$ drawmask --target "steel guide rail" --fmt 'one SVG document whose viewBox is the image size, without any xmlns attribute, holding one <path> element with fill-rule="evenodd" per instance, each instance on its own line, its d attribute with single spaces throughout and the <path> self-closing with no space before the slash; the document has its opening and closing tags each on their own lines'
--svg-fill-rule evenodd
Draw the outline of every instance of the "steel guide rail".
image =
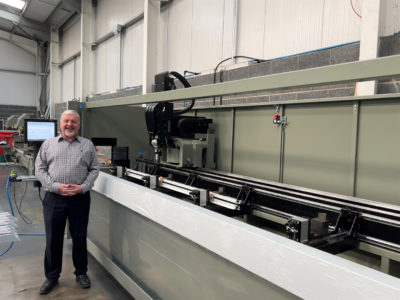
<svg viewBox="0 0 400 300">
<path fill-rule="evenodd" d="M 152 189 L 158 187 L 175 192 L 188 196 L 197 204 L 204 207 L 207 203 L 208 195 L 208 191 L 204 189 L 201 189 L 165 178 L 161 176 L 157 177 L 153 175 L 146 173 L 126 168 L 124 174 L 127 177 L 132 178 L 141 182 L 146 186 Z"/>
<path fill-rule="evenodd" d="M 377 202 L 370 200 L 341 195 L 294 186 L 290 185 L 267 181 L 265 181 L 239 175 L 226 173 L 220 173 L 217 171 L 211 171 L 207 172 L 203 171 L 194 171 L 188 170 L 185 172 L 193 172 L 196 174 L 202 174 L 210 178 L 219 178 L 222 180 L 227 180 L 231 183 L 243 184 L 243 182 L 253 187 L 260 192 L 267 193 L 266 190 L 279 192 L 282 195 L 297 195 L 302 197 L 302 199 L 308 199 L 313 200 L 316 202 L 327 202 L 341 206 L 345 205 L 348 206 L 353 206 L 359 209 L 363 209 L 365 212 L 370 211 L 375 211 L 376 214 L 391 215 L 400 221 L 400 206 Z"/>
<path fill-rule="evenodd" d="M 400 206 L 376 202 L 369 200 L 326 192 L 274 182 L 247 177 L 213 170 L 176 168 L 172 166 L 157 165 L 151 161 L 143 160 L 138 160 L 150 173 L 166 177 L 172 175 L 173 180 L 185 184 L 189 177 L 195 177 L 193 185 L 210 191 L 209 203 L 217 205 L 233 210 L 238 210 L 238 203 L 234 197 L 243 185 L 251 187 L 253 195 L 251 210 L 256 210 L 284 218 L 295 216 L 314 218 L 319 211 L 328 214 L 328 219 L 332 222 L 337 219 L 342 209 L 349 208 L 359 213 L 359 240 L 385 248 L 393 251 L 400 252 Z M 220 186 L 225 189 L 223 193 L 215 192 Z"/>
<path fill-rule="evenodd" d="M 125 174 L 126 176 L 134 178 L 140 180 L 144 182 L 146 182 L 147 179 L 148 181 L 149 174 L 137 171 L 129 170 L 131 169 L 126 169 Z"/>
<path fill-rule="evenodd" d="M 178 170 L 171 167 L 161 167 L 160 170 L 177 174 L 184 175 L 193 174 L 197 175 L 199 180 L 203 180 L 228 186 L 238 188 L 245 183 L 254 188 L 254 192 L 268 196 L 277 197 L 290 201 L 307 204 L 319 208 L 323 208 L 335 212 L 339 212 L 342 207 L 347 207 L 354 208 L 370 218 L 378 218 L 378 216 L 386 217 L 387 220 L 395 220 L 400 221 L 400 207 L 395 205 L 381 203 L 365 199 L 357 198 L 341 195 L 317 191 L 318 190 L 307 189 L 284 184 L 268 182 L 242 176 L 239 177 L 234 174 L 217 174 L 213 171 L 208 171 L 210 172 L 188 169 L 182 169 Z"/>
<path fill-rule="evenodd" d="M 399 253 L 400 251 L 400 246 L 397 244 L 389 242 L 375 238 L 360 234 L 359 236 L 359 240 L 366 243 L 384 248 L 389 250 L 394 251 Z"/>
</svg>

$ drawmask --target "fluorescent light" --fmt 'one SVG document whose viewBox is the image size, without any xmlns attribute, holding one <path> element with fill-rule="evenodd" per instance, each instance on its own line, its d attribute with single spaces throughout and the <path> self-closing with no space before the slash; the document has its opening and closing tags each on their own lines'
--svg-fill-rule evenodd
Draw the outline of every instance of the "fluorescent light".
<svg viewBox="0 0 400 300">
<path fill-rule="evenodd" d="M 22 9 L 25 5 L 25 1 L 21 0 L 0 0 L 0 3 L 17 8 L 21 10 L 22 10 Z"/>
</svg>

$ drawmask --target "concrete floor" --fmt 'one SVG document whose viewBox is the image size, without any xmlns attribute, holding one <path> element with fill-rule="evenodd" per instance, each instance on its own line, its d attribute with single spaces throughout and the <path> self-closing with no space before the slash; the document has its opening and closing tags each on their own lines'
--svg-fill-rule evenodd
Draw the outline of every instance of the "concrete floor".
<svg viewBox="0 0 400 300">
<path fill-rule="evenodd" d="M 20 241 L 15 242 L 10 251 L 0 258 L 0 299 L 51 299 L 55 298 L 62 299 L 133 299 L 89 253 L 89 269 L 88 273 L 93 286 L 89 289 L 81 289 L 75 279 L 71 253 L 72 249 L 72 241 L 65 238 L 64 249 L 63 270 L 57 287 L 48 295 L 39 295 L 39 289 L 45 279 L 43 268 L 43 259 L 45 240 L 45 236 L 20 236 Z M 44 233 L 44 229 L 41 202 L 38 193 L 38 189 L 33 187 L 32 182 L 27 183 L 14 183 L 18 205 L 26 187 L 26 193 L 22 203 L 22 212 L 30 219 L 31 224 L 24 223 L 15 208 L 14 197 L 14 186 L 9 187 L 9 193 L 18 221 L 18 233 Z M 0 211 L 10 211 L 6 195 L 6 189 L 7 177 L 13 169 L 20 175 L 27 175 L 27 170 L 17 165 L 0 164 Z M 0 254 L 9 247 L 9 243 L 0 243 Z"/>
</svg>

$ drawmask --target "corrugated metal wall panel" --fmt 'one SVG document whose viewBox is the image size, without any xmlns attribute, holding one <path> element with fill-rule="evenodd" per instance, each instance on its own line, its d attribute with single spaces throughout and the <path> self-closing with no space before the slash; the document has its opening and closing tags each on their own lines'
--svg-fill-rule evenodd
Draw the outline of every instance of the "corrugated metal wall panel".
<svg viewBox="0 0 400 300">
<path fill-rule="evenodd" d="M 380 29 L 379 36 L 387 36 L 399 31 L 400 29 L 400 0 L 386 0 L 381 2 L 381 12 Z"/>
<path fill-rule="evenodd" d="M 36 76 L 28 74 L 20 74 L 16 73 L 0 72 L 0 87 L 1 91 L 0 96 L 0 104 L 18 105 L 25 106 L 37 106 L 38 101 L 36 96 Z"/>
<path fill-rule="evenodd" d="M 285 0 L 280 1 L 266 0 L 257 0 L 247 1 L 239 0 L 238 40 L 237 54 L 269 59 L 313 50 L 359 40 L 361 20 L 353 11 L 349 0 L 305 0 L 301 1 Z M 176 0 L 160 16 L 160 32 L 157 63 L 157 71 L 174 70 L 181 72 L 188 70 L 204 72 L 214 68 L 219 61 L 232 55 L 232 41 L 234 0 Z M 131 1 L 127 0 L 111 1 L 100 0 L 96 9 L 95 32 L 96 39 L 109 32 L 116 24 L 122 24 L 143 12 L 143 1 Z M 112 39 L 108 46 L 101 45 L 95 54 L 96 67 L 94 73 L 96 77 L 93 91 L 97 93 L 111 91 L 119 87 L 119 61 L 119 43 Z M 124 40 L 123 87 L 142 84 L 142 52 L 143 34 L 140 26 L 129 29 Z M 400 0 L 390 0 L 382 2 L 386 18 L 382 30 L 389 34 L 399 30 Z M 63 59 L 79 51 L 79 21 L 64 35 Z M 363 0 L 353 0 L 355 8 L 361 13 Z"/>
<path fill-rule="evenodd" d="M 238 40 L 237 45 L 237 54 L 240 55 L 250 56 L 259 58 L 263 57 L 265 21 L 265 0 L 255 0 L 251 1 L 239 1 L 239 9 L 238 32 L 237 36 Z"/>
<path fill-rule="evenodd" d="M 81 23 L 80 19 L 74 23 L 68 30 L 63 33 L 62 41 L 60 49 L 61 62 L 62 61 L 66 59 L 79 52 L 81 47 Z"/>
<path fill-rule="evenodd" d="M 0 68 L 4 69 L 8 69 L 19 70 L 24 71 L 35 72 L 35 65 L 36 61 L 34 55 L 18 47 L 7 41 L 0 39 Z"/>
<path fill-rule="evenodd" d="M 119 50 L 120 42 L 119 35 L 101 44 L 94 53 L 94 71 L 95 85 L 94 90 L 96 94 L 101 93 L 113 91 L 119 88 L 119 71 L 120 67 L 119 62 Z"/>
<path fill-rule="evenodd" d="M 223 38 L 222 45 L 222 59 L 225 59 L 232 56 L 233 38 L 233 31 L 234 21 L 233 17 L 234 13 L 234 6 L 235 0 L 225 0 L 224 2 L 223 21 L 223 30 L 222 35 L 223 33 L 222 40 Z"/>
<path fill-rule="evenodd" d="M 37 106 L 37 101 L 36 76 L 33 74 L 23 74 L 0 71 L 0 88 L 1 92 L 0 97 L 0 104 L 24 105 L 29 106 Z M 0 69 L 8 69 L 35 72 L 36 60 L 34 55 L 18 47 L 7 41 L 0 39 Z"/>
<path fill-rule="evenodd" d="M 124 34 L 123 45 L 123 88 L 135 86 L 143 84 L 143 21 L 128 28 Z"/>
<path fill-rule="evenodd" d="M 361 20 L 352 9 L 351 4 L 349 0 L 325 0 L 324 8 L 323 21 L 322 42 L 321 47 L 326 47 L 360 40 L 361 24 Z M 362 14 L 361 10 L 362 6 L 362 0 L 353 0 L 354 7 L 357 13 Z"/>
<path fill-rule="evenodd" d="M 190 69 L 191 63 L 191 45 L 192 33 L 191 29 L 192 25 L 192 7 L 193 5 L 192 0 L 185 0 L 183 1 L 174 1 L 170 8 L 170 13 L 168 21 L 168 37 L 167 60 L 167 69 L 182 72 L 186 69 Z"/>
<path fill-rule="evenodd" d="M 266 0 L 265 32 L 264 53 L 264 58 L 268 59 L 273 58 L 291 55 L 319 48 L 321 47 L 321 37 L 323 14 L 323 0 L 308 0 L 298 1 L 286 0 L 280 1 Z"/>
<path fill-rule="evenodd" d="M 75 83 L 74 81 L 76 80 L 74 72 L 74 61 L 72 61 L 67 64 L 64 65 L 61 70 L 62 81 L 61 84 L 61 98 L 62 102 L 66 102 L 71 100 L 74 99 L 75 95 L 74 93 L 75 89 Z"/>
<path fill-rule="evenodd" d="M 95 40 L 103 36 L 107 33 L 111 31 L 114 26 L 118 24 L 124 24 L 135 17 L 143 12 L 144 8 L 144 1 L 130 0 L 120 0 L 116 1 L 102 0 L 98 0 L 96 12 L 95 31 Z"/>
<path fill-rule="evenodd" d="M 400 32 L 400 0 L 396 0 L 395 9 L 394 21 L 395 23 L 395 28 L 394 32 Z M 393 34 L 389 32 L 388 34 Z"/>
<path fill-rule="evenodd" d="M 170 11 L 169 9 L 168 9 L 161 12 L 159 20 L 159 28 L 158 43 L 157 50 L 158 48 L 157 63 L 157 73 L 161 72 L 166 71 L 167 67 L 167 61 L 168 39 L 168 23 Z"/>
<path fill-rule="evenodd" d="M 214 68 L 217 63 L 221 60 L 222 56 L 223 16 L 224 18 L 224 11 L 223 0 L 194 0 L 193 3 L 192 38 L 192 52 L 190 70 L 199 71 Z"/>
<path fill-rule="evenodd" d="M 81 70 L 80 72 L 81 66 L 81 57 L 77 57 L 75 61 L 75 96 L 76 98 L 80 98 L 81 92 Z"/>
</svg>

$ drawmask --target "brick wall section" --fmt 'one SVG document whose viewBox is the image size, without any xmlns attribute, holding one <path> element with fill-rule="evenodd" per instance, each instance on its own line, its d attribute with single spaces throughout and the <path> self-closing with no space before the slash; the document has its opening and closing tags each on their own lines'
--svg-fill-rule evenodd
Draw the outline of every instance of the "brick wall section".
<svg viewBox="0 0 400 300">
<path fill-rule="evenodd" d="M 278 59 L 226 71 L 218 72 L 216 78 L 216 82 L 244 79 L 253 77 L 280 73 L 349 62 L 356 61 L 359 59 L 359 43 L 356 43 L 342 46 L 290 57 Z M 339 97 L 354 96 L 355 90 L 355 83 L 350 83 L 346 84 L 332 85 L 300 89 L 286 89 L 277 91 L 249 94 L 218 97 L 214 100 L 213 98 L 201 99 L 196 100 L 196 107 L 200 107 L 225 104 L 251 103 L 309 99 Z M 400 54 L 400 34 L 393 34 L 395 35 L 381 38 L 379 56 L 384 56 Z M 379 94 L 388 93 L 400 93 L 400 77 L 389 80 L 379 82 L 377 91 Z M 214 81 L 214 74 L 208 74 L 191 77 L 189 81 L 193 86 L 212 84 Z M 177 107 L 182 106 L 182 102 L 176 105 Z M 181 85 L 177 83 L 177 88 Z"/>
<path fill-rule="evenodd" d="M 216 82 L 237 80 L 260 76 L 300 70 L 354 61 L 359 60 L 359 43 L 318 51 L 300 55 L 273 60 L 262 63 L 256 63 L 248 66 L 217 73 Z M 252 103 L 308 99 L 351 96 L 354 95 L 355 83 L 347 84 L 333 85 L 299 89 L 287 89 L 276 91 L 263 92 L 240 95 L 232 95 L 215 98 L 215 105 Z M 191 77 L 189 82 L 194 86 L 210 84 L 214 82 L 214 74 L 209 74 Z M 214 98 L 196 99 L 196 107 L 212 106 L 214 103 Z M 183 103 L 177 103 L 177 108 Z M 176 83 L 178 89 L 181 85 Z"/>
<path fill-rule="evenodd" d="M 4 123 L 8 117 L 12 115 L 20 115 L 24 113 L 28 113 L 32 115 L 32 119 L 33 118 L 37 117 L 37 108 L 33 106 L 26 106 L 8 105 L 0 105 L 0 119 L 4 120 Z"/>
<path fill-rule="evenodd" d="M 126 90 L 120 90 L 116 92 L 99 95 L 98 95 L 88 98 L 87 99 L 88 102 L 94 101 L 111 99 L 116 98 L 129 96 L 140 95 L 142 94 L 142 86 L 140 86 L 137 88 Z"/>
<path fill-rule="evenodd" d="M 380 57 L 400 54 L 400 34 L 398 33 L 391 36 L 384 37 L 380 39 L 380 43 L 379 54 Z M 378 89 L 377 94 L 393 93 L 400 93 L 400 76 L 391 80 L 378 81 Z"/>
</svg>

